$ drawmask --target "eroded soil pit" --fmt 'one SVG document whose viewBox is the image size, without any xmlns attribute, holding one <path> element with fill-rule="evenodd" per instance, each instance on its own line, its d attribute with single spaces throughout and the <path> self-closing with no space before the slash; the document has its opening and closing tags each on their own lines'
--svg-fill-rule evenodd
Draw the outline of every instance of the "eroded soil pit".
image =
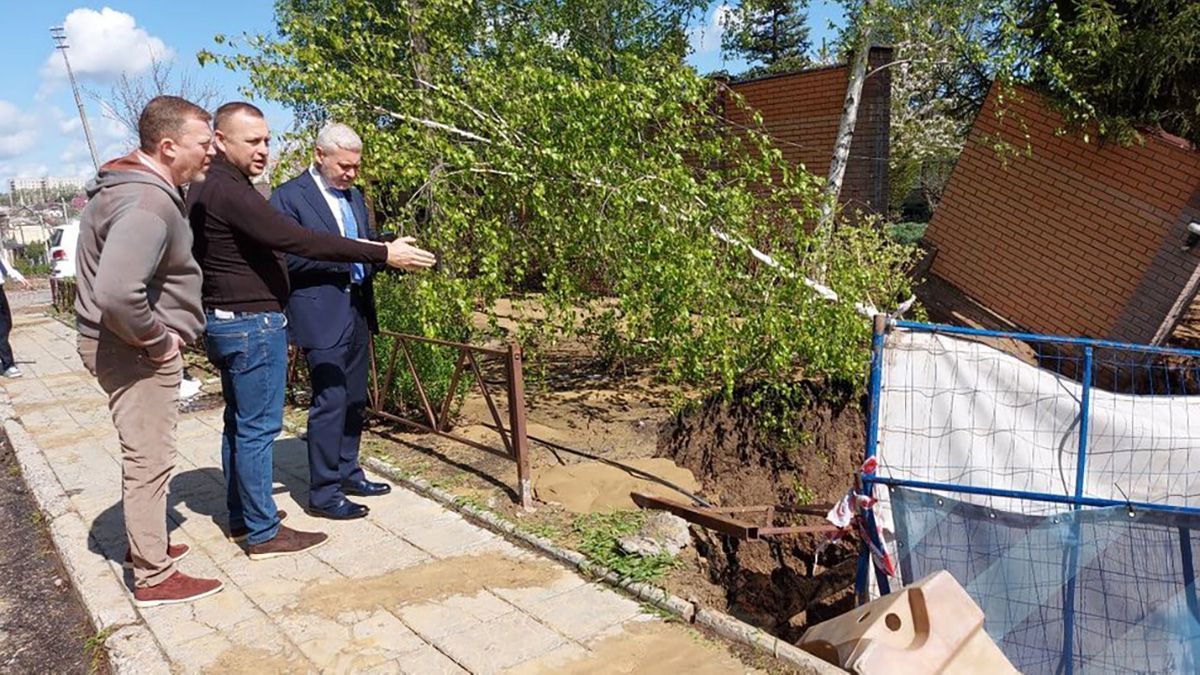
<svg viewBox="0 0 1200 675">
<path fill-rule="evenodd" d="M 657 466 L 663 478 L 722 506 L 815 504 L 837 501 L 852 484 L 854 470 L 861 462 L 863 435 L 862 407 L 852 387 L 814 382 L 804 383 L 788 401 L 765 401 L 771 422 L 749 405 L 752 399 L 763 405 L 761 392 L 739 389 L 730 400 L 719 395 L 681 405 L 680 392 L 643 374 L 614 373 L 576 351 L 553 354 L 542 377 L 527 380 L 529 435 L 642 468 Z M 674 594 L 735 616 L 791 641 L 808 626 L 851 608 L 854 560 L 857 550 L 850 542 L 827 547 L 816 565 L 813 556 L 824 541 L 824 535 L 792 535 L 768 541 L 735 541 L 693 525 L 693 544 L 682 552 L 677 566 L 656 582 Z M 543 502 L 530 514 L 515 506 L 515 466 L 511 462 L 452 441 L 375 421 L 366 449 L 384 456 L 403 470 L 422 477 L 472 503 L 501 513 L 525 529 L 570 547 L 580 543 L 573 526 L 581 512 L 633 508 L 627 496 L 612 498 L 612 487 L 645 491 L 652 486 L 631 476 L 620 482 L 588 459 L 530 442 L 535 492 Z M 501 448 L 487 405 L 478 394 L 469 395 L 455 421 L 454 433 Z M 492 391 L 502 420 L 508 421 L 502 391 Z M 686 496 L 663 489 L 650 491 L 687 503 Z M 809 517 L 794 524 L 819 525 L 824 521 Z"/>
<path fill-rule="evenodd" d="M 723 506 L 826 504 L 837 501 L 849 489 L 864 446 L 864 421 L 859 402 L 850 386 L 806 382 L 785 401 L 765 401 L 756 411 L 748 402 L 765 395 L 752 389 L 737 390 L 729 401 L 719 396 L 690 407 L 662 426 L 658 453 L 691 470 L 704 486 L 704 497 Z M 827 545 L 817 561 L 816 554 L 826 539 L 824 535 L 788 535 L 754 541 L 736 540 L 693 526 L 696 550 L 705 562 L 709 581 L 724 589 L 728 612 L 794 643 L 807 626 L 841 614 L 853 606 L 853 579 L 857 548 L 848 540 Z M 808 518 L 774 524 L 818 525 L 821 519 Z M 764 414 L 775 421 L 764 424 Z"/>
</svg>

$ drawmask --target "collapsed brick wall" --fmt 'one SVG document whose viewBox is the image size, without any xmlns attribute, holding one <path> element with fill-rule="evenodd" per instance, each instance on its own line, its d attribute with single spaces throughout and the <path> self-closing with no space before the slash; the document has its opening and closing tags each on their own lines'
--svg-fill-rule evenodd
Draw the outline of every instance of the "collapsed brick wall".
<svg viewBox="0 0 1200 675">
<path fill-rule="evenodd" d="M 765 129 L 775 140 L 785 159 L 794 164 L 800 164 L 819 177 L 825 177 L 828 173 L 848 84 L 849 66 L 840 65 L 732 83 L 729 87 L 742 96 L 748 106 L 760 113 Z M 887 211 L 890 119 L 890 73 L 886 68 L 873 74 L 865 82 L 841 196 L 842 204 L 871 213 L 883 213 Z M 869 56 L 868 73 L 891 60 L 891 48 L 875 47 Z M 726 115 L 736 125 L 748 125 L 748 115 L 731 105 L 725 105 Z"/>
<path fill-rule="evenodd" d="M 1001 90 L 994 86 L 976 122 L 924 238 L 938 248 L 932 271 L 1009 320 L 1034 331 L 1144 342 L 1164 337 L 1159 330 L 1190 301 L 1200 250 L 1182 251 L 1189 220 L 1200 220 L 1200 154 L 1181 140 L 1159 134 L 1145 133 L 1143 142 L 1124 147 L 1114 142 L 1085 142 L 1079 133 L 1061 133 L 1062 119 L 1035 91 L 1018 89 L 1001 110 Z M 1019 150 L 1002 160 L 994 148 L 998 138 Z"/>
</svg>

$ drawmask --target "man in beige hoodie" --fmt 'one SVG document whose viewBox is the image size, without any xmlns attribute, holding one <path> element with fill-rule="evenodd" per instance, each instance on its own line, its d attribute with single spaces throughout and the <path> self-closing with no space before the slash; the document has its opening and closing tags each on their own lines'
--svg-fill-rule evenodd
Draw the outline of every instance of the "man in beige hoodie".
<svg viewBox="0 0 1200 675">
<path fill-rule="evenodd" d="M 148 102 L 139 119 L 139 149 L 104 165 L 87 189 L 90 200 L 81 217 L 77 256 L 77 321 L 80 357 L 109 397 L 109 406 L 122 448 L 122 499 L 129 550 L 125 565 L 134 569 L 134 604 L 140 607 L 192 601 L 221 591 L 220 580 L 192 578 L 176 570 L 175 563 L 189 551 L 185 544 L 170 545 L 166 525 L 167 492 L 176 457 L 177 398 L 182 374 L 181 347 L 198 338 L 205 324 L 201 303 L 201 271 L 192 254 L 192 237 L 179 187 L 202 179 L 215 152 L 207 111 L 181 98 L 161 95 Z"/>
</svg>

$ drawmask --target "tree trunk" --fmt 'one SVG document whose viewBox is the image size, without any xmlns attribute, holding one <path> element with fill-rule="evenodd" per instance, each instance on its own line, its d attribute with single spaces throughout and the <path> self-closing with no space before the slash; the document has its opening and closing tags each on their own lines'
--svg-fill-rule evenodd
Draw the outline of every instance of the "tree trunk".
<svg viewBox="0 0 1200 675">
<path fill-rule="evenodd" d="M 839 198 L 847 166 L 861 99 L 871 47 L 872 25 L 871 13 L 875 2 L 869 0 L 863 7 L 863 14 L 860 18 L 860 31 L 858 42 L 850 72 L 846 95 L 829 171 L 827 183 L 822 199 L 820 220 L 818 227 L 831 231 L 833 227 Z"/>
</svg>

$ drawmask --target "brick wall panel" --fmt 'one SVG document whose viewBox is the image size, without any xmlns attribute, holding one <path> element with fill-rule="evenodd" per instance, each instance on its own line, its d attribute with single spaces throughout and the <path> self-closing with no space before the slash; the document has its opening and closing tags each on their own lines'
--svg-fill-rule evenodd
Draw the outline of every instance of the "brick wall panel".
<svg viewBox="0 0 1200 675">
<path fill-rule="evenodd" d="M 848 78 L 848 67 L 840 66 L 806 71 L 731 84 L 731 88 L 743 97 L 747 105 L 761 115 L 765 129 L 776 140 L 785 160 L 803 167 L 820 177 L 827 174 L 842 110 Z M 890 118 L 890 74 L 885 69 L 865 82 L 856 133 L 852 143 L 841 195 L 841 203 L 880 214 L 886 210 L 888 193 L 887 159 Z M 890 61 L 890 50 L 874 49 L 869 60 L 874 67 Z M 728 113 L 731 119 L 745 125 L 751 115 L 730 109 Z"/>
<path fill-rule="evenodd" d="M 925 237 L 939 248 L 932 270 L 1002 315 L 1032 330 L 1140 340 L 1151 339 L 1193 274 L 1200 254 L 1178 252 L 1186 234 L 1187 204 L 1200 194 L 1200 152 L 1148 133 L 1143 144 L 1085 143 L 1079 135 L 1058 133 L 1062 120 L 1032 91 L 1020 90 L 1001 120 L 996 117 L 998 89 L 993 89 L 975 125 Z M 1025 120 L 1031 154 L 1010 157 L 1006 166 L 995 156 L 985 136 L 998 134 L 1021 149 L 1026 142 L 1017 119 Z"/>
</svg>

